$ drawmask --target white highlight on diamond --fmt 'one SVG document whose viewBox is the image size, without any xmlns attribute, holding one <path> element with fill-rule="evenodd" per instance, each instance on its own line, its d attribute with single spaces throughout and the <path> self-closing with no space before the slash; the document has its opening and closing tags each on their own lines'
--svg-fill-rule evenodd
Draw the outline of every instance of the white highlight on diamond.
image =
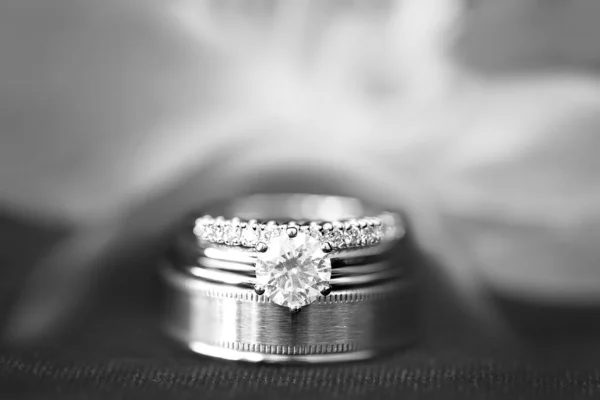
<svg viewBox="0 0 600 400">
<path fill-rule="evenodd" d="M 274 303 L 294 309 L 298 309 L 311 303 L 321 296 L 321 290 L 327 286 L 331 278 L 331 261 L 327 258 L 327 254 L 321 250 L 321 242 L 300 231 L 294 238 L 290 238 L 286 235 L 281 235 L 273 238 L 267 243 L 268 249 L 265 253 L 261 253 L 257 256 L 256 269 L 256 279 L 257 285 L 264 287 L 266 296 Z"/>
<path fill-rule="evenodd" d="M 242 232 L 241 236 L 241 240 L 242 244 L 248 247 L 254 247 L 258 242 L 258 238 L 259 240 L 258 234 L 255 230 L 250 227 L 246 227 Z"/>
<path fill-rule="evenodd" d="M 224 234 L 224 240 L 226 244 L 237 244 L 240 238 L 241 232 L 241 228 L 238 226 L 230 224 L 229 224 L 225 226 L 223 236 Z"/>
</svg>

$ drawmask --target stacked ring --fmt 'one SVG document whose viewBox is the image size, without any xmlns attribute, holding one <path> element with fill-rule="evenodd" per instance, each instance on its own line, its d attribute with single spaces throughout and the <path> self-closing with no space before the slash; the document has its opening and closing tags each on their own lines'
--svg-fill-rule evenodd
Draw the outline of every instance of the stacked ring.
<svg viewBox="0 0 600 400">
<path fill-rule="evenodd" d="M 312 362 L 353 360 L 367 358 L 405 344 L 414 339 L 417 327 L 414 281 L 410 265 L 400 265 L 395 254 L 404 235 L 404 226 L 399 215 L 387 212 L 370 212 L 358 199 L 313 195 L 270 195 L 250 196 L 216 208 L 224 216 L 214 217 L 207 215 L 192 218 L 183 228 L 163 269 L 168 295 L 165 323 L 168 332 L 195 352 L 221 358 L 250 361 L 293 362 Z"/>
</svg>

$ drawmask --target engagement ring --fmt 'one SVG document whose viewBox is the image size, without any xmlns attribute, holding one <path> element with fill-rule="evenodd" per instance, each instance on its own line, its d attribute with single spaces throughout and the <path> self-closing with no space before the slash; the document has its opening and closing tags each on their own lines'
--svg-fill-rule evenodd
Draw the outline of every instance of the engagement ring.
<svg viewBox="0 0 600 400">
<path fill-rule="evenodd" d="M 205 214 L 192 217 L 182 228 L 162 270 L 167 289 L 165 327 L 171 335 L 197 353 L 234 360 L 280 362 L 312 362 L 357 360 L 383 353 L 414 340 L 417 330 L 417 308 L 413 262 L 404 245 L 405 227 L 398 213 L 370 209 L 357 199 L 333 196 L 286 194 L 266 194 L 246 197 L 208 207 Z"/>
</svg>

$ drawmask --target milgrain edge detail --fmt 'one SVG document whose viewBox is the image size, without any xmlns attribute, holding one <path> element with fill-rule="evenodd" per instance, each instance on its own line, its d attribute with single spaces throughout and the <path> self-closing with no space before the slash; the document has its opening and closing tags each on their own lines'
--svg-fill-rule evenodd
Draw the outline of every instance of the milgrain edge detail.
<svg viewBox="0 0 600 400">
<path fill-rule="evenodd" d="M 371 301 L 378 301 L 392 296 L 396 293 L 391 290 L 383 292 L 378 291 L 368 292 L 357 292 L 353 291 L 333 292 L 325 297 L 319 297 L 313 304 L 341 304 Z M 248 290 L 237 292 L 231 292 L 215 290 L 208 290 L 201 293 L 206 297 L 221 299 L 230 299 L 243 302 L 268 303 L 272 301 L 266 296 L 259 296 L 254 291 Z"/>
<path fill-rule="evenodd" d="M 330 344 L 291 345 L 282 345 L 225 341 L 219 341 L 210 345 L 234 351 L 279 355 L 299 355 L 334 354 L 354 352 L 363 350 L 363 347 L 354 342 Z"/>
</svg>

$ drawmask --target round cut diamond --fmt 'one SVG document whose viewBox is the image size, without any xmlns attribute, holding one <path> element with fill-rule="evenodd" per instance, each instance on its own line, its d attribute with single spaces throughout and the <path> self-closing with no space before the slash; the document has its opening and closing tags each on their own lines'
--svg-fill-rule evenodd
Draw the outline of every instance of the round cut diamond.
<svg viewBox="0 0 600 400">
<path fill-rule="evenodd" d="M 225 226 L 224 231 L 224 239 L 226 244 L 234 244 L 238 243 L 241 233 L 241 228 L 238 226 L 230 224 L 229 224 Z"/>
<path fill-rule="evenodd" d="M 382 226 L 375 226 L 373 229 L 373 237 L 377 243 L 378 242 L 382 239 L 383 234 L 383 230 Z"/>
<path fill-rule="evenodd" d="M 338 248 L 344 243 L 344 238 L 342 232 L 336 229 L 334 229 L 326 234 L 325 236 L 325 240 L 330 243 L 333 247 Z"/>
<path fill-rule="evenodd" d="M 376 242 L 375 233 L 373 227 L 369 226 L 367 226 L 362 230 L 362 234 L 361 235 L 362 239 L 365 243 L 370 245 L 375 243 Z"/>
<path fill-rule="evenodd" d="M 346 245 L 350 247 L 359 245 L 360 243 L 360 230 L 356 227 L 352 227 L 348 229 L 347 229 L 345 233 L 345 237 L 344 242 L 345 240 Z"/>
<path fill-rule="evenodd" d="M 195 235 L 201 239 L 206 240 L 208 240 L 210 235 L 209 236 L 209 231 L 208 231 L 210 226 L 209 222 L 205 219 L 198 219 L 194 227 L 193 231 Z"/>
<path fill-rule="evenodd" d="M 255 230 L 250 227 L 247 227 L 242 231 L 241 236 L 241 241 L 244 246 L 250 247 L 254 247 L 258 242 L 258 234 Z"/>
<path fill-rule="evenodd" d="M 260 240 L 264 242 L 264 243 L 268 243 L 271 239 L 281 234 L 282 234 L 283 229 L 281 226 L 275 225 L 267 225 L 264 229 L 260 236 Z"/>
<path fill-rule="evenodd" d="M 298 309 L 311 303 L 321 296 L 321 290 L 328 286 L 331 278 L 331 263 L 326 254 L 321 249 L 321 242 L 304 233 L 299 232 L 293 239 L 284 234 L 274 237 L 267 243 L 268 251 L 257 255 L 256 270 L 257 285 L 265 289 L 264 295 L 276 304 L 294 309 Z"/>
<path fill-rule="evenodd" d="M 212 230 L 209 231 L 209 240 L 217 242 L 222 242 L 223 240 L 223 228 L 221 225 L 215 224 L 212 226 Z"/>
<path fill-rule="evenodd" d="M 318 225 L 315 225 L 311 226 L 303 226 L 301 229 L 302 232 L 307 234 L 312 237 L 322 242 L 323 238 L 323 234 L 320 232 L 319 227 Z"/>
</svg>

